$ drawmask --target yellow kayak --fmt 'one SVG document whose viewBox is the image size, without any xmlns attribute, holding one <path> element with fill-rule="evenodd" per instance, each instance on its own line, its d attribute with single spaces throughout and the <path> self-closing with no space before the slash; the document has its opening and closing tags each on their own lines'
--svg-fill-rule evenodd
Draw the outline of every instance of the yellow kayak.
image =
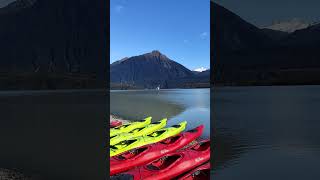
<svg viewBox="0 0 320 180">
<path fill-rule="evenodd" d="M 158 130 L 146 136 L 142 136 L 126 140 L 116 144 L 110 146 L 110 157 L 117 155 L 126 151 L 132 150 L 132 149 L 146 145 L 158 142 L 172 136 L 174 136 L 178 134 L 183 131 L 186 127 L 187 123 L 188 122 L 184 121 L 180 123 L 180 124 Z"/>
<path fill-rule="evenodd" d="M 134 130 L 134 129 L 141 128 L 142 128 L 150 124 L 151 122 L 152 117 L 148 117 L 142 120 L 136 121 L 129 123 L 113 128 L 110 129 L 110 137 L 112 137 L 118 134 L 125 133 L 127 133 Z"/>
<path fill-rule="evenodd" d="M 123 133 L 116 135 L 112 137 L 110 137 L 110 145 L 114 145 L 122 141 L 137 137 L 141 136 L 145 136 L 150 134 L 166 126 L 167 120 L 168 119 L 162 119 L 162 120 L 152 123 L 142 128 L 135 129 L 129 133 Z"/>
</svg>

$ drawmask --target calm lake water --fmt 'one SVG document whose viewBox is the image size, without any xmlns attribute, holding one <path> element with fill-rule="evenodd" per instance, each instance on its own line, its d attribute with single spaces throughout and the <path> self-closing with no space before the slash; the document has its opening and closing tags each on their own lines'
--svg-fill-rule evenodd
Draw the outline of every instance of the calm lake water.
<svg viewBox="0 0 320 180">
<path fill-rule="evenodd" d="M 288 179 L 292 180 L 299 179 L 320 179 L 319 163 L 320 161 L 320 86 L 275 86 L 273 87 L 219 87 L 214 90 L 214 114 L 216 131 L 215 135 L 216 139 L 216 150 L 214 156 L 215 160 L 215 175 L 214 179 L 220 180 L 251 179 Z"/>
<path fill-rule="evenodd" d="M 39 176 L 44 179 L 102 179 L 106 176 L 101 172 L 106 172 L 105 151 L 102 147 L 105 143 L 106 132 L 104 133 L 107 114 L 107 100 L 105 90 L 74 90 L 64 91 L 61 90 L 57 91 L 0 91 L 0 98 L 0 168 L 16 169 L 26 175 Z"/>
<path fill-rule="evenodd" d="M 110 113 L 131 120 L 135 120 L 144 118 L 148 116 L 152 116 L 154 121 L 160 120 L 162 118 L 168 118 L 168 127 L 186 120 L 188 123 L 186 130 L 192 129 L 204 123 L 205 127 L 203 137 L 210 137 L 210 89 L 172 89 L 168 90 L 162 90 L 158 91 L 154 90 L 140 90 L 118 91 L 111 91 L 110 95 Z"/>
</svg>

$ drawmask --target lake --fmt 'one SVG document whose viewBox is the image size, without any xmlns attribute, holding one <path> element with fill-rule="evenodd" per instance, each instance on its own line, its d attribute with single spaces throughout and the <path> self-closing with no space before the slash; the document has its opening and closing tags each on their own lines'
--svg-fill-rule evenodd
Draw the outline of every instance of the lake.
<svg viewBox="0 0 320 180">
<path fill-rule="evenodd" d="M 292 180 L 299 179 L 320 179 L 319 165 L 320 159 L 320 86 L 273 86 L 271 87 L 217 87 L 214 91 L 214 110 L 213 114 L 216 131 L 215 135 L 216 139 L 214 158 L 214 179 L 224 180 L 245 179 L 288 179 Z"/>
<path fill-rule="evenodd" d="M 154 122 L 163 118 L 168 118 L 168 127 L 186 120 L 188 123 L 186 130 L 192 129 L 202 124 L 206 126 L 202 137 L 210 137 L 210 89 L 169 89 L 167 90 L 131 90 L 121 91 L 115 90 L 110 92 L 110 113 L 123 118 L 131 120 L 136 120 L 144 118 L 148 116 L 152 116 Z"/>
<path fill-rule="evenodd" d="M 108 116 L 107 111 L 107 99 L 105 90 L 58 90 L 54 91 L 0 91 L 0 98 L 0 168 L 16 169 L 24 174 L 34 176 L 39 176 L 44 179 L 104 179 L 106 170 L 105 153 L 104 147 L 106 134 L 105 129 L 106 120 Z"/>
</svg>

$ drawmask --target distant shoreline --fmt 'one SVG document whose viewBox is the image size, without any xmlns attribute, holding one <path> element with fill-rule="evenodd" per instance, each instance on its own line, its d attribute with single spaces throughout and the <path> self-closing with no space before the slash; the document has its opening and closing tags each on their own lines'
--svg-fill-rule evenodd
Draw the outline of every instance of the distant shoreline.
<svg viewBox="0 0 320 180">
<path fill-rule="evenodd" d="M 320 84 L 271 84 L 273 85 L 266 84 L 238 84 L 234 85 L 226 84 L 214 84 L 212 85 L 213 89 L 215 87 L 270 87 L 274 86 L 272 87 L 281 86 L 319 86 Z"/>
<path fill-rule="evenodd" d="M 156 90 L 156 88 L 147 88 L 131 87 L 122 88 L 114 87 L 110 87 L 110 90 Z M 210 88 L 210 85 L 206 85 L 208 86 L 198 87 L 181 87 L 165 88 L 159 88 L 162 89 L 168 90 L 173 89 L 206 89 Z"/>
</svg>

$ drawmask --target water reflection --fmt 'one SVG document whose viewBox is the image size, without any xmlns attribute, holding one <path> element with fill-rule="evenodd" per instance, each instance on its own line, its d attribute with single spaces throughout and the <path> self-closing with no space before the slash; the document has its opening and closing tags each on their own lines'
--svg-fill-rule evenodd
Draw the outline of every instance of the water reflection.
<svg viewBox="0 0 320 180">
<path fill-rule="evenodd" d="M 215 164 L 215 177 L 221 179 L 282 179 L 309 179 L 309 177 L 316 179 L 320 179 L 320 174 L 317 169 L 317 161 L 320 161 L 320 144 L 319 142 L 320 134 L 318 130 L 320 126 L 319 118 L 320 114 L 318 107 L 320 107 L 320 86 L 281 86 L 277 87 L 232 87 L 216 88 L 214 98 L 214 105 L 215 127 L 218 134 L 216 138 L 216 143 L 214 156 Z"/>
<path fill-rule="evenodd" d="M 162 90 L 158 91 L 152 90 L 124 91 L 111 91 L 111 107 L 110 112 L 115 115 L 130 119 L 140 119 L 148 116 L 152 116 L 154 120 L 158 120 L 161 118 L 169 118 L 168 126 L 179 123 L 182 121 L 187 121 L 188 123 L 186 130 L 192 129 L 201 124 L 205 125 L 203 137 L 210 137 L 210 89 L 172 89 L 170 90 Z"/>
</svg>

